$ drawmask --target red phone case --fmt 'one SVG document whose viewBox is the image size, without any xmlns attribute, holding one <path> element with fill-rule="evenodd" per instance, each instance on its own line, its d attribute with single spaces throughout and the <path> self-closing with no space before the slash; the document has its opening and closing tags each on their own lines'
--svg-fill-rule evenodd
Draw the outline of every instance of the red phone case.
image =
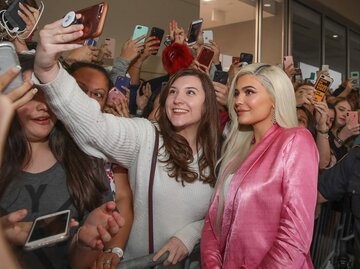
<svg viewBox="0 0 360 269">
<path fill-rule="evenodd" d="M 210 66 L 212 59 L 214 55 L 214 51 L 213 50 L 209 48 L 204 46 L 201 50 L 197 58 L 197 60 L 199 63 L 208 67 Z"/>
</svg>

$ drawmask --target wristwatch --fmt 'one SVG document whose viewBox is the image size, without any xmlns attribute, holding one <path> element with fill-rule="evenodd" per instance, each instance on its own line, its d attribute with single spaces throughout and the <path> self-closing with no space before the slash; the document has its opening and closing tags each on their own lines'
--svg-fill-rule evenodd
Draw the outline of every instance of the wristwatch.
<svg viewBox="0 0 360 269">
<path fill-rule="evenodd" d="M 121 260 L 124 254 L 123 250 L 119 247 L 113 247 L 115 248 L 110 248 L 103 251 L 106 253 L 113 253 L 117 254 L 120 259 Z"/>
</svg>

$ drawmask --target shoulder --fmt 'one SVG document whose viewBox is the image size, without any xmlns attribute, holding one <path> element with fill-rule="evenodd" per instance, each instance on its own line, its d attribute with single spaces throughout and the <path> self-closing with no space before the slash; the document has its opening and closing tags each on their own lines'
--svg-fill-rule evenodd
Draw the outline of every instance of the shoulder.
<svg viewBox="0 0 360 269">
<path fill-rule="evenodd" d="M 281 132 L 278 137 L 278 140 L 281 144 L 283 148 L 285 153 L 294 154 L 297 150 L 305 154 L 313 154 L 317 155 L 318 153 L 317 147 L 314 139 L 312 135 L 306 128 L 300 127 L 293 128 L 282 128 Z"/>
</svg>

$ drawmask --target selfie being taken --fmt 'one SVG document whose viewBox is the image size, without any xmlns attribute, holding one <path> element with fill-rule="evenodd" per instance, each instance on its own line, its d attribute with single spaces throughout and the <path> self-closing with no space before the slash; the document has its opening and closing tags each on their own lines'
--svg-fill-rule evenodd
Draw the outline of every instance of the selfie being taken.
<svg viewBox="0 0 360 269">
<path fill-rule="evenodd" d="M 0 268 L 113 269 L 171 268 L 178 269 L 287 268 L 291 269 L 360 268 L 360 176 L 356 171 L 360 138 L 360 20 L 354 10 L 360 10 L 359 1 L 291 0 L 174 0 L 96 1 L 88 0 L 55 2 L 48 0 L 0 0 Z"/>
</svg>

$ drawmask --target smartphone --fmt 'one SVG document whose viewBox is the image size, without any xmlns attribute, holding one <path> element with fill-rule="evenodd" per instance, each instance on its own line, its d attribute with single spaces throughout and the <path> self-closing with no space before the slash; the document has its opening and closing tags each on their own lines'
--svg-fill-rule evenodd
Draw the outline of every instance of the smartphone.
<svg viewBox="0 0 360 269">
<path fill-rule="evenodd" d="M 295 70 L 294 78 L 296 82 L 301 82 L 303 81 L 303 77 L 301 68 L 300 67 L 296 67 Z"/>
<path fill-rule="evenodd" d="M 148 31 L 149 30 L 147 26 L 137 25 L 136 25 L 133 32 L 132 39 L 133 40 L 134 40 L 138 38 L 143 35 L 147 35 Z M 145 41 L 145 36 L 144 38 L 137 42 L 137 44 L 144 43 Z"/>
<path fill-rule="evenodd" d="M 152 36 L 156 37 L 157 40 L 159 40 L 159 48 L 162 41 L 164 34 L 164 30 L 160 28 L 154 27 L 153 26 L 150 32 L 150 36 Z M 157 51 L 152 54 L 155 55 L 156 55 L 158 51 L 157 49 Z"/>
<path fill-rule="evenodd" d="M 66 210 L 57 212 L 36 218 L 32 225 L 32 227 L 25 243 L 24 248 L 27 250 L 32 250 L 57 243 L 65 240 L 69 237 L 70 223 L 70 210 Z"/>
<path fill-rule="evenodd" d="M 227 84 L 228 76 L 228 72 L 219 70 L 216 70 L 214 74 L 213 82 L 214 80 L 214 82 L 218 82 L 225 85 Z"/>
<path fill-rule="evenodd" d="M 284 68 L 282 69 L 286 70 L 289 66 L 294 65 L 293 58 L 293 56 L 284 56 L 283 66 Z"/>
<path fill-rule="evenodd" d="M 320 102 L 322 101 L 326 93 L 333 81 L 334 80 L 330 77 L 324 74 L 321 74 L 318 78 L 316 82 L 314 87 L 315 89 L 315 101 Z"/>
<path fill-rule="evenodd" d="M 356 127 L 354 126 L 358 125 L 358 112 L 356 111 L 348 111 L 346 117 L 346 121 L 350 127 Z"/>
<path fill-rule="evenodd" d="M 109 91 L 106 104 L 109 106 L 118 105 L 121 101 L 122 100 L 126 99 L 126 95 L 121 92 L 117 87 L 114 87 Z"/>
<path fill-rule="evenodd" d="M 128 88 L 130 85 L 130 79 L 131 79 L 129 75 L 127 73 L 126 76 L 119 76 L 116 81 L 115 83 L 115 87 L 122 93 L 125 95 L 126 95 L 126 91 L 121 87 L 123 86 Z"/>
<path fill-rule="evenodd" d="M 213 31 L 211 30 L 204 30 L 203 32 L 203 36 L 204 44 L 210 44 L 210 41 L 214 40 L 213 39 Z"/>
<path fill-rule="evenodd" d="M 205 46 L 203 46 L 199 54 L 196 59 L 199 63 L 208 67 L 209 67 L 212 61 L 212 59 L 214 55 L 214 51 L 211 49 Z"/>
<path fill-rule="evenodd" d="M 194 45 L 196 42 L 202 26 L 203 20 L 204 19 L 197 19 L 199 20 L 192 21 L 192 23 L 190 25 L 187 38 L 187 44 L 190 46 Z"/>
<path fill-rule="evenodd" d="M 78 40 L 84 40 L 92 38 L 95 38 L 101 35 L 105 22 L 106 16 L 108 9 L 108 4 L 105 2 L 103 2 L 75 12 L 77 14 L 81 14 L 81 18 L 75 21 L 74 23 L 81 24 L 83 24 L 84 28 L 83 29 L 83 36 Z"/>
<path fill-rule="evenodd" d="M 242 62 L 246 62 L 248 64 L 252 64 L 253 60 L 253 55 L 249 53 L 241 53 L 239 59 L 240 64 Z"/>
<path fill-rule="evenodd" d="M 11 30 L 15 30 L 17 27 L 17 31 L 22 31 L 26 28 L 26 24 L 20 16 L 19 17 L 18 11 L 21 11 L 19 4 L 20 3 L 34 7 L 34 8 L 38 9 L 38 6 L 35 0 L 16 0 L 14 1 L 13 1 L 4 14 L 4 16 L 7 22 L 7 25 L 13 29 Z"/>
<path fill-rule="evenodd" d="M 329 65 L 322 65 L 321 70 L 322 71 L 328 72 L 329 70 Z"/>
<path fill-rule="evenodd" d="M 354 79 L 353 82 L 353 87 L 360 87 L 360 83 L 359 78 L 360 80 L 360 75 L 358 71 L 352 71 L 351 74 L 351 78 Z"/>
<path fill-rule="evenodd" d="M 1 60 L 0 63 L 0 75 L 2 75 L 8 70 L 16 66 L 20 66 L 19 59 L 17 55 L 16 50 L 14 46 L 11 42 L 3 41 L 5 42 L 0 42 L 0 56 Z M 19 73 L 10 83 L 4 90 L 3 93 L 8 93 L 17 88 L 23 85 L 22 73 L 20 71 Z"/>
</svg>

